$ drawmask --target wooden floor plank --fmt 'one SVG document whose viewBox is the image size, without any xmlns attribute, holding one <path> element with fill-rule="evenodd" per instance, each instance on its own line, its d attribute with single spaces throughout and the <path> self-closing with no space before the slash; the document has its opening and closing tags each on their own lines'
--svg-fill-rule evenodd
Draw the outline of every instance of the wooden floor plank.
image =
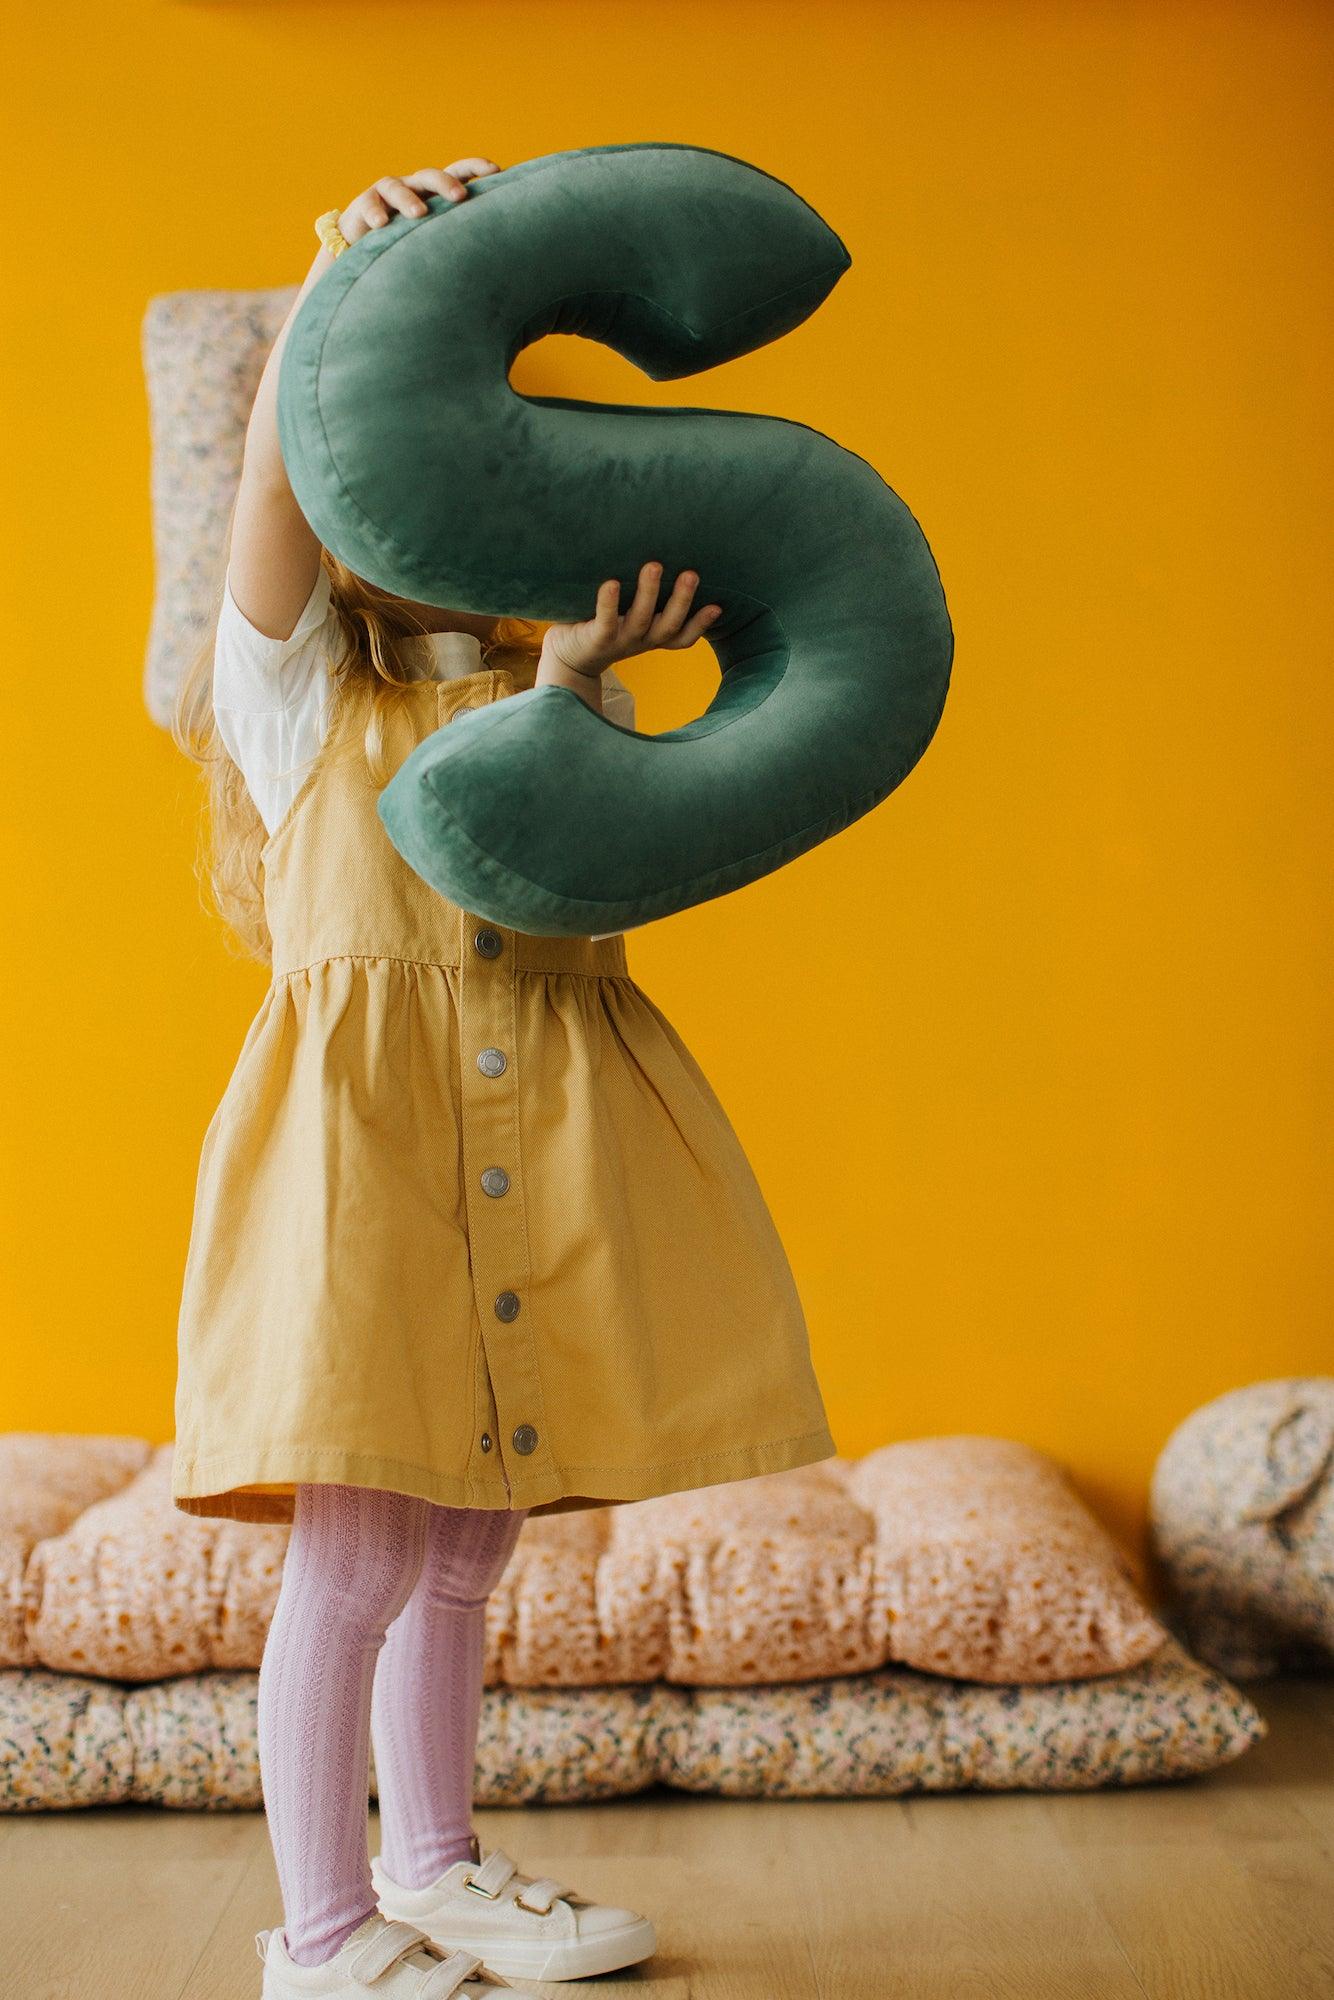
<svg viewBox="0 0 1334 2000">
<path fill-rule="evenodd" d="M 275 1866 L 266 1823 L 261 1814 L 249 1814 L 256 1837 L 251 1841 L 245 1863 L 229 1897 L 181 1989 L 179 2000 L 257 2000 L 263 1970 L 253 1942 L 256 1932 L 282 1921 Z M 98 1995 L 98 2000 L 121 2000 L 121 1996 Z"/>
<path fill-rule="evenodd" d="M 1199 1842 L 1081 1847 L 1075 1859 L 1150 2000 L 1327 2000 L 1334 1991 L 1334 1961 L 1327 1949 L 1327 1925 L 1318 1905 L 1330 1895 L 1329 1871 L 1311 1846 L 1285 1842 L 1260 1843 L 1248 1855 L 1202 1838 Z"/>
<path fill-rule="evenodd" d="M 1151 2000 L 1329 2000 L 1334 1993 L 1334 1870 L 1329 1846 L 1317 1828 L 1328 1825 L 1334 1791 L 1334 1733 L 1324 1729 L 1334 1710 L 1334 1683 L 1313 1693 L 1275 1682 L 1248 1690 L 1270 1724 L 1268 1736 L 1237 1762 L 1190 1784 L 1045 1799 L 1043 1813 L 1062 1839 Z"/>
<path fill-rule="evenodd" d="M 530 1831 L 509 1814 L 485 1815 L 479 1827 L 483 1841 L 502 1845 L 529 1872 L 548 1872 L 590 1894 L 648 1912 L 659 1935 L 659 1952 L 630 1977 L 641 2000 L 771 2000 L 818 2000 L 799 1898 L 785 1874 L 784 1825 L 816 1809 L 806 1802 L 738 1801 L 657 1791 L 640 1805 L 623 1831 L 600 1815 L 602 1808 L 559 1809 Z M 566 1825 L 572 1809 L 579 1820 Z"/>
<path fill-rule="evenodd" d="M 153 1808 L 115 1807 L 28 1816 L 7 1823 L 0 1855 L 0 1959 L 4 1993 L 32 2000 L 164 2000 L 179 2000 L 195 1961 L 226 1908 L 262 1828 L 256 1814 L 172 1814 Z M 250 2000 L 259 1989 L 251 1980 Z"/>
<path fill-rule="evenodd" d="M 1334 1861 L 1334 1679 L 1294 1679 L 1277 1681 L 1254 1691 L 1257 1703 L 1271 1720 L 1271 1734 L 1263 1747 L 1267 1754 L 1264 1769 L 1274 1783 L 1282 1785 L 1298 1813 L 1313 1832 L 1327 1855 Z"/>
<path fill-rule="evenodd" d="M 1087 1887 L 1027 1796 L 969 1794 L 903 1801 L 832 1801 L 825 1807 L 804 1855 L 809 1930 L 822 2000 L 960 2000 L 1145 2000 L 1141 1989 Z M 794 1824 L 790 1839 L 803 1837 Z"/>
</svg>

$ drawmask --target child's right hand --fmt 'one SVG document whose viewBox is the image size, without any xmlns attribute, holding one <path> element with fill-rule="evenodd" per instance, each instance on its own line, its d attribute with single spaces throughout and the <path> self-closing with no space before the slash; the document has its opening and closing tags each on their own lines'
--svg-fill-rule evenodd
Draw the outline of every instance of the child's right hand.
<svg viewBox="0 0 1334 2000">
<path fill-rule="evenodd" d="M 356 197 L 338 216 L 338 227 L 348 243 L 389 222 L 394 212 L 418 217 L 428 211 L 422 194 L 437 193 L 455 201 L 466 199 L 468 181 L 501 171 L 496 162 L 484 156 L 470 156 L 454 161 L 447 169 L 428 168 L 403 176 L 385 175 Z"/>
<path fill-rule="evenodd" d="M 660 612 L 656 607 L 663 564 L 655 560 L 641 566 L 634 597 L 626 613 L 620 611 L 619 579 L 606 579 L 598 589 L 594 615 L 587 621 L 550 624 L 543 638 L 536 685 L 557 684 L 582 692 L 579 684 L 598 680 L 609 667 L 647 651 L 689 649 L 721 615 L 722 606 L 712 602 L 688 615 L 700 578 L 695 570 L 682 571 Z"/>
</svg>

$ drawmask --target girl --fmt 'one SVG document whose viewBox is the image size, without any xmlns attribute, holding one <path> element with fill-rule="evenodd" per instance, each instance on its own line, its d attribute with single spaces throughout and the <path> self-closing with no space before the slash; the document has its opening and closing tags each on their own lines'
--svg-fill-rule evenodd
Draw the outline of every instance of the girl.
<svg viewBox="0 0 1334 2000">
<path fill-rule="evenodd" d="M 355 575 L 317 543 L 287 484 L 274 418 L 277 369 L 293 314 L 346 244 L 439 194 L 457 202 L 495 162 L 473 158 L 377 182 L 343 210 L 308 273 L 258 383 L 223 560 L 216 634 L 182 691 L 176 735 L 210 770 L 214 898 L 273 977 L 204 1141 L 180 1317 L 174 1500 L 186 1513 L 292 1524 L 258 1682 L 259 1760 L 285 1921 L 258 1937 L 265 2000 L 317 1994 L 354 2000 L 480 2000 L 498 1975 L 559 1979 L 615 1970 L 653 1952 L 652 1924 L 482 1852 L 470 1823 L 487 1603 L 527 1515 L 631 1500 L 816 1462 L 834 1453 L 792 1275 L 756 1181 L 717 1097 L 675 1030 L 629 974 L 623 934 L 541 938 L 501 927 L 440 897 L 395 853 L 376 815 L 377 793 L 413 745 L 463 712 L 533 686 L 559 686 L 629 730 L 634 706 L 613 665 L 644 650 L 692 646 L 720 608 L 691 609 L 698 576 L 683 571 L 660 606 L 660 564 L 645 563 L 627 611 L 608 580 L 587 622 L 538 628 L 394 597 Z M 365 1814 L 373 1739 L 384 1851 L 368 1866 Z"/>
</svg>

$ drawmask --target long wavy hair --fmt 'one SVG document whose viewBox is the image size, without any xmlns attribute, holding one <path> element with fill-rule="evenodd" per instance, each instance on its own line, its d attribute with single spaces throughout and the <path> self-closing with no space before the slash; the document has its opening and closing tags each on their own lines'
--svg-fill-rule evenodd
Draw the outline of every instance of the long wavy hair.
<svg viewBox="0 0 1334 2000">
<path fill-rule="evenodd" d="M 223 920 L 244 953 L 266 964 L 271 960 L 272 943 L 265 915 L 262 852 L 269 835 L 242 774 L 219 735 L 213 703 L 213 660 L 232 537 L 233 505 L 216 571 L 206 635 L 188 665 L 174 706 L 172 735 L 179 747 L 201 767 L 205 792 L 195 870 L 205 902 Z M 378 789 L 394 772 L 385 747 L 390 721 L 427 664 L 423 641 L 427 629 L 404 601 L 364 580 L 324 548 L 320 560 L 328 576 L 338 635 L 329 662 L 332 695 L 330 732 L 353 710 L 365 715 L 361 739 L 369 779 Z M 546 627 L 522 618 L 498 618 L 480 647 L 483 665 L 522 672 L 535 666 Z"/>
</svg>

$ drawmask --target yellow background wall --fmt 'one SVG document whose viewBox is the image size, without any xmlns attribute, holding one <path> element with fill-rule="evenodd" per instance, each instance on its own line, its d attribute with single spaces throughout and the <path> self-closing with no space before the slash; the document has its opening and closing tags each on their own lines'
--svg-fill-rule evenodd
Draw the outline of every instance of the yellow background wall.
<svg viewBox="0 0 1334 2000">
<path fill-rule="evenodd" d="M 316 248 L 310 219 L 378 177 L 484 149 L 503 162 L 579 145 L 661 137 L 733 151 L 796 185 L 846 238 L 855 264 L 815 319 L 774 348 L 693 383 L 652 389 L 616 359 L 562 340 L 525 359 L 521 387 L 764 409 L 815 425 L 870 459 L 918 515 L 942 571 L 958 640 L 953 693 L 926 761 L 877 813 L 761 884 L 630 936 L 631 965 L 709 1071 L 745 1142 L 792 1256 L 840 1449 L 955 1429 L 1013 1434 L 1056 1453 L 1112 1525 L 1134 1540 L 1156 1449 L 1191 1406 L 1247 1379 L 1329 1367 L 1329 615 L 1321 562 L 1331 503 L 1328 439 L 1330 15 L 1293 5 L 686 4 L 686 0 L 487 0 L 487 5 L 148 5 L 29 9 L 10 70 L 4 227 L 4 978 L 4 1426 L 171 1434 L 175 1314 L 200 1139 L 263 986 L 260 971 L 228 956 L 192 880 L 194 777 L 140 707 L 139 680 L 152 588 L 140 318 L 155 291 L 296 283 Z M 629 666 L 644 728 L 670 727 L 708 697 L 705 651 Z"/>
</svg>

